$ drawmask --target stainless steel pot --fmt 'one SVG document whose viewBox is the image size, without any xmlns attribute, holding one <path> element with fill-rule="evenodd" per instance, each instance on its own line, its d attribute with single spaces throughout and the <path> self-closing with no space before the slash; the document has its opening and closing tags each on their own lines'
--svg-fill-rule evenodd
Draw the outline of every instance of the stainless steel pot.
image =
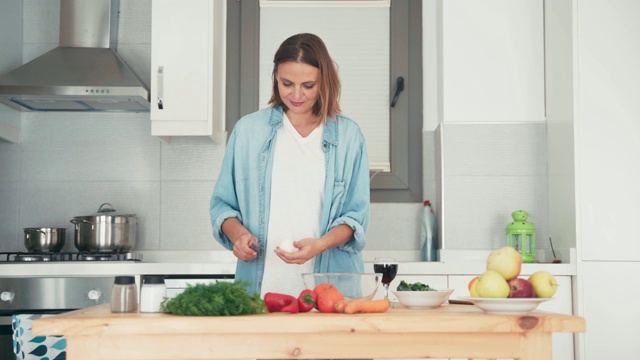
<svg viewBox="0 0 640 360">
<path fill-rule="evenodd" d="M 66 228 L 54 228 L 42 227 L 40 228 L 24 228 L 24 240 L 25 246 L 29 252 L 57 252 L 61 251 L 65 244 L 66 240 Z"/>
<path fill-rule="evenodd" d="M 98 252 L 126 252 L 130 250 L 135 246 L 137 227 L 137 218 L 135 214 L 126 214 L 120 215 L 115 213 L 116 210 L 108 203 L 104 203 L 99 208 L 97 214 L 86 216 L 76 216 L 70 222 L 75 224 L 75 233 L 74 242 L 76 247 L 79 251 Z"/>
</svg>

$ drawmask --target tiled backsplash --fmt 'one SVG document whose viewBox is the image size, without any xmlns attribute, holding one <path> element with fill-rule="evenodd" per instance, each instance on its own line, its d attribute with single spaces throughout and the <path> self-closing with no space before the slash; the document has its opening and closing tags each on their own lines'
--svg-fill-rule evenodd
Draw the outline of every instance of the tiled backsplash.
<svg viewBox="0 0 640 360">
<path fill-rule="evenodd" d="M 442 139 L 441 160 L 443 164 L 442 174 L 442 191 L 443 203 L 441 208 L 444 224 L 444 248 L 449 249 L 480 249 L 495 248 L 506 245 L 505 226 L 512 221 L 511 213 L 516 210 L 525 210 L 530 214 L 528 221 L 535 225 L 538 249 L 549 249 L 548 228 L 548 220 L 546 132 L 546 123 L 479 124 L 475 123 L 444 123 L 438 129 Z"/>
<path fill-rule="evenodd" d="M 103 202 L 109 202 L 119 211 L 138 214 L 139 222 L 139 238 L 136 250 L 222 250 L 212 237 L 208 214 L 209 198 L 219 171 L 224 148 L 203 137 L 173 137 L 170 144 L 151 136 L 149 114 L 51 113 L 22 113 L 22 139 L 18 145 L 0 141 L 0 251 L 24 251 L 22 227 L 45 226 L 68 228 L 67 250 L 73 250 L 71 217 L 93 214 Z M 540 246 L 545 246 L 547 221 L 546 200 L 546 148 L 544 123 L 512 124 L 495 125 L 477 124 L 447 125 L 441 154 L 434 131 L 424 131 L 424 193 L 442 214 L 445 225 L 445 248 L 450 249 L 486 249 L 501 246 L 504 241 L 504 229 L 513 210 L 523 208 L 531 213 L 531 220 L 538 229 Z M 374 203 L 371 207 L 371 222 L 368 234 L 367 250 L 418 251 L 422 203 Z M 150 76 L 150 20 L 151 0 L 121 1 L 118 42 L 118 52 L 147 84 Z M 29 60 L 56 46 L 58 29 L 57 0 L 25 0 L 23 60 Z M 442 188 L 443 200 L 435 195 Z M 438 167 L 442 159 L 444 166 L 443 173 Z"/>
</svg>

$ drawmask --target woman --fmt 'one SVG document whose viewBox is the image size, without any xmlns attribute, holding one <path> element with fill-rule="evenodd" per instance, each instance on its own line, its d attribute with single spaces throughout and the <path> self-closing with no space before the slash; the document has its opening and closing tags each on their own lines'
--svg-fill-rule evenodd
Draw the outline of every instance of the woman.
<svg viewBox="0 0 640 360">
<path fill-rule="evenodd" d="M 275 292 L 296 295 L 304 288 L 301 274 L 307 272 L 363 272 L 362 251 L 369 219 L 369 169 L 365 140 L 357 124 L 340 114 L 339 98 L 341 86 L 336 67 L 323 41 L 316 35 L 304 33 L 287 38 L 275 53 L 272 77 L 273 87 L 269 107 L 245 116 L 237 122 L 229 139 L 220 174 L 209 205 L 214 238 L 237 257 L 236 281 L 244 280 L 249 294 Z M 285 240 L 293 240 L 294 252 L 278 247 Z"/>
</svg>

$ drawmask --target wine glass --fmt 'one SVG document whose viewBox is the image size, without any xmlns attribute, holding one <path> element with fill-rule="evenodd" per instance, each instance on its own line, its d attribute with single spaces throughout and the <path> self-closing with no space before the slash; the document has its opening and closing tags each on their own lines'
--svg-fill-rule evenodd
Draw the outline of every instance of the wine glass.
<svg viewBox="0 0 640 360">
<path fill-rule="evenodd" d="M 391 257 L 375 257 L 373 265 L 375 273 L 382 273 L 382 283 L 385 290 L 385 299 L 389 300 L 388 299 L 389 295 L 389 285 L 396 276 L 398 269 L 398 263 L 396 259 Z"/>
</svg>

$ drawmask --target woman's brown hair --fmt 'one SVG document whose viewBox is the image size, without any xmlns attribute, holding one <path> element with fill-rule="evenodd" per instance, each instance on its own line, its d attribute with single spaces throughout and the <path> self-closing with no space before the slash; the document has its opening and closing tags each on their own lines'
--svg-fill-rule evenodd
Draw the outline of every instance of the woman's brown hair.
<svg viewBox="0 0 640 360">
<path fill-rule="evenodd" d="M 322 39 L 316 35 L 308 33 L 302 33 L 291 36 L 282 43 L 274 55 L 274 66 L 272 74 L 272 95 L 268 103 L 275 107 L 282 105 L 285 110 L 288 109 L 282 100 L 278 89 L 277 74 L 278 66 L 283 63 L 292 61 L 307 64 L 320 69 L 319 96 L 313 108 L 313 112 L 317 117 L 319 122 L 323 121 L 328 117 L 335 120 L 336 115 L 341 112 L 339 101 L 341 86 L 336 65 L 330 56 L 328 51 Z"/>
</svg>

